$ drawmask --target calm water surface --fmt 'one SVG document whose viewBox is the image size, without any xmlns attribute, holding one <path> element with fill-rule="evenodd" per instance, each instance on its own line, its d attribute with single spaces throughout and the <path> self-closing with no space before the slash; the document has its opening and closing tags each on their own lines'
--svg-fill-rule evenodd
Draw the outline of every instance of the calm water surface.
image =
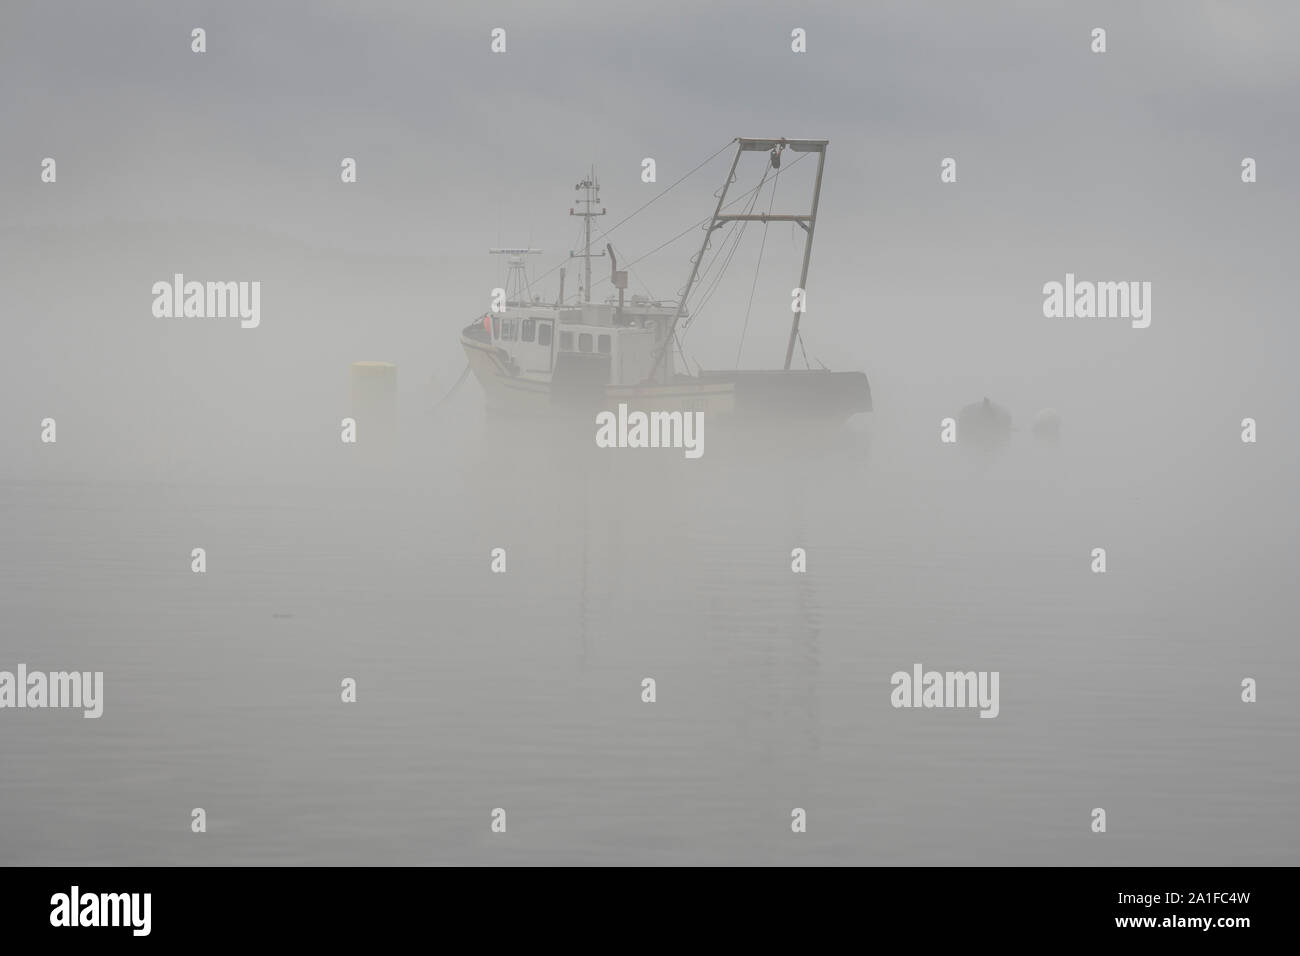
<svg viewBox="0 0 1300 956">
<path fill-rule="evenodd" d="M 850 430 L 827 440 L 795 436 L 761 447 L 719 435 L 699 462 L 670 451 L 598 451 L 565 435 L 523 437 L 500 424 L 425 453 L 319 471 L 294 481 L 0 483 L 1 668 L 104 670 L 105 716 L 53 710 L 0 712 L 0 862 L 7 864 L 625 864 L 1205 864 L 1297 862 L 1299 758 L 1295 518 L 1267 505 L 1274 492 L 1231 473 L 1174 495 L 1166 472 L 1090 473 L 1084 452 L 1065 446 L 1050 454 L 1021 440 L 1003 460 L 982 464 Z M 990 721 L 969 710 L 893 710 L 889 676 L 917 662 L 938 670 L 999 670 L 1001 715 Z M 1240 703 L 1241 677 L 1260 680 L 1260 703 Z M 1108 548 L 1108 574 L 1090 574 L 1090 550 Z M 1110 832 L 1091 835 L 1089 812 L 1106 807 Z M 808 549 L 808 573 L 791 574 L 791 548 Z M 790 833 L 790 809 L 808 810 L 808 833 Z M 507 835 L 489 832 L 494 806 L 508 810 Z M 190 573 L 190 550 L 207 548 L 207 574 Z M 489 573 L 490 551 L 506 548 L 508 573 Z M 191 808 L 207 810 L 208 833 L 190 833 Z M 340 702 L 342 678 L 357 679 L 358 703 Z M 657 680 L 658 702 L 641 703 L 642 678 Z"/>
</svg>

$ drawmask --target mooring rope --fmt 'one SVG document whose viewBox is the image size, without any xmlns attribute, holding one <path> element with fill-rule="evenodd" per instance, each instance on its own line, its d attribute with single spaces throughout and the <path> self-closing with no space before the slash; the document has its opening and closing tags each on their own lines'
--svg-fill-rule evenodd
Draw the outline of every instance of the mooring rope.
<svg viewBox="0 0 1300 956">
<path fill-rule="evenodd" d="M 465 368 L 449 391 L 437 402 L 430 407 L 430 411 L 435 411 L 450 399 L 455 393 L 467 377 L 471 369 L 468 363 Z"/>
</svg>

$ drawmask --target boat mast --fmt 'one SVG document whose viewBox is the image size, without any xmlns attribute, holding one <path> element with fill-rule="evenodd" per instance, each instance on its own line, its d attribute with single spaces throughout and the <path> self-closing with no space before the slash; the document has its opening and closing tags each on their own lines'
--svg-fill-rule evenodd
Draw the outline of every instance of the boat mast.
<svg viewBox="0 0 1300 956">
<path fill-rule="evenodd" d="M 509 256 L 506 286 L 507 298 L 507 305 L 530 305 L 533 299 L 524 256 L 541 254 L 543 250 L 531 248 L 490 248 L 488 254 Z"/>
<path fill-rule="evenodd" d="M 581 256 L 585 261 L 584 302 L 591 303 L 591 222 L 594 217 L 606 215 L 606 210 L 602 207 L 599 212 L 593 211 L 600 200 L 598 194 L 599 186 L 593 166 L 587 178 L 575 186 L 576 191 L 585 190 L 585 198 L 576 201 L 585 207 L 582 212 L 576 212 L 572 207 L 569 214 L 584 217 L 585 240 L 583 252 Z M 575 257 L 571 251 L 570 257 Z"/>
<path fill-rule="evenodd" d="M 817 169 L 810 214 L 805 222 L 798 222 L 804 228 L 806 233 L 799 288 L 806 294 L 808 273 L 812 243 L 818 208 L 827 143 L 823 141 L 820 145 Z M 801 312 L 795 311 L 783 370 L 790 369 L 794 349 L 798 335 Z"/>
</svg>

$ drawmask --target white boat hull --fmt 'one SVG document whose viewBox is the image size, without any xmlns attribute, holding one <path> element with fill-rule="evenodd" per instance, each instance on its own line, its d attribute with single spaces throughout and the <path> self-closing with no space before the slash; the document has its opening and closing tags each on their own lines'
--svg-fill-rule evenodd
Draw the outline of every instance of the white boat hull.
<svg viewBox="0 0 1300 956">
<path fill-rule="evenodd" d="M 474 340 L 462 335 L 461 340 L 473 374 L 483 388 L 489 410 L 504 414 L 547 416 L 557 411 L 548 374 L 539 375 L 511 368 L 503 358 L 505 352 L 488 343 Z M 626 403 L 631 409 L 646 411 L 702 411 L 710 416 L 731 414 L 735 409 L 735 389 L 731 383 L 701 383 L 681 381 L 670 384 L 606 385 L 604 391 L 608 410 L 615 410 L 620 403 Z"/>
</svg>

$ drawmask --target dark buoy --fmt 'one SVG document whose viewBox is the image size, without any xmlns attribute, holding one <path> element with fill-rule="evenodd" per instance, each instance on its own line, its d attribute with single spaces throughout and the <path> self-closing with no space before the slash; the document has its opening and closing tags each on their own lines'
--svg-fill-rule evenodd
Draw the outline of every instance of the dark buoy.
<svg viewBox="0 0 1300 956">
<path fill-rule="evenodd" d="M 1012 429 L 1012 419 L 1009 411 L 985 398 L 981 401 L 964 406 L 959 413 L 957 421 L 957 444 L 967 449 L 988 454 L 998 451 L 1008 443 Z"/>
</svg>

